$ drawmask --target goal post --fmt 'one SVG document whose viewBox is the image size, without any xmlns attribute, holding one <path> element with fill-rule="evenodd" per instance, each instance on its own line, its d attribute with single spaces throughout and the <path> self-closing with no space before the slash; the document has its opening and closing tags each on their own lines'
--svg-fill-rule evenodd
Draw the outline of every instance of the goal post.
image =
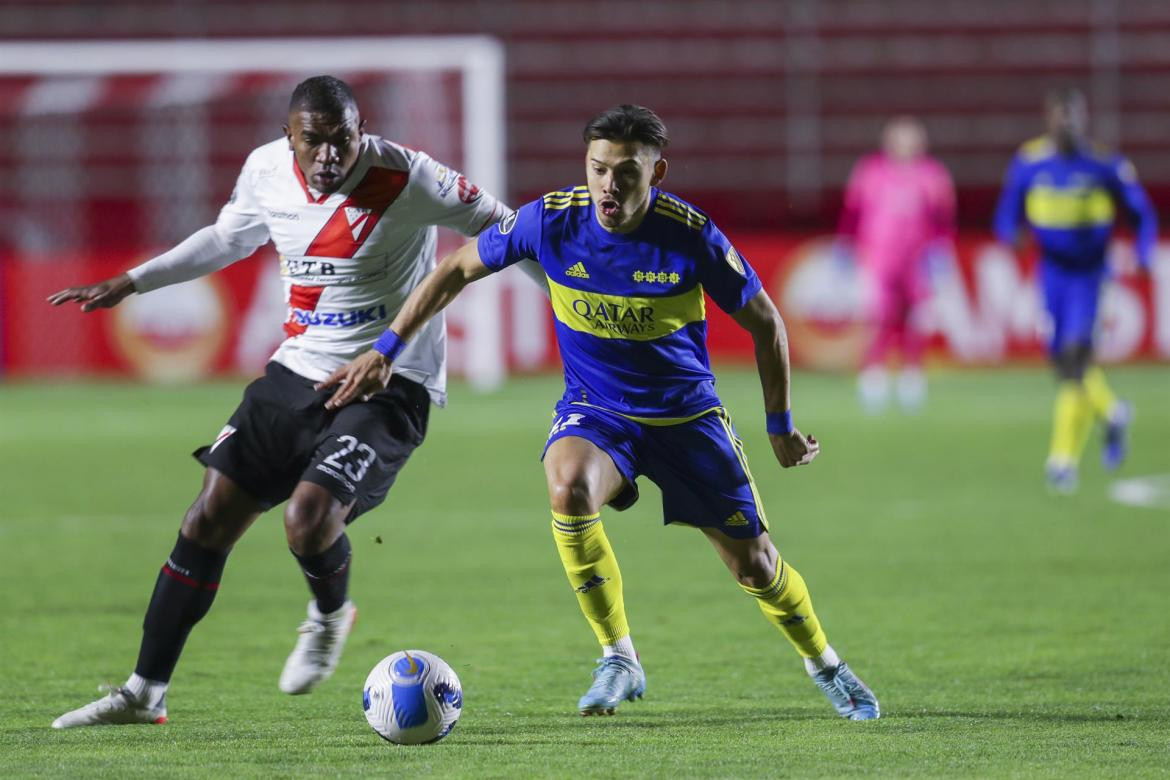
<svg viewBox="0 0 1170 780">
<path fill-rule="evenodd" d="M 0 42 L 0 137 L 8 138 L 8 163 L 28 181 L 4 197 L 14 261 L 67 255 L 101 244 L 120 248 L 136 261 L 141 251 L 164 249 L 213 220 L 249 150 L 278 136 L 290 88 L 309 75 L 329 73 L 350 82 L 359 95 L 370 131 L 421 150 L 460 170 L 475 183 L 507 201 L 504 47 L 488 36 L 409 36 L 403 37 L 291 38 L 149 41 L 145 40 Z M 506 376 L 506 357 L 498 304 L 502 294 L 499 279 L 489 278 L 470 288 L 452 308 L 452 366 L 478 387 L 494 387 Z M 440 254 L 458 245 L 452 233 L 440 237 Z"/>
</svg>

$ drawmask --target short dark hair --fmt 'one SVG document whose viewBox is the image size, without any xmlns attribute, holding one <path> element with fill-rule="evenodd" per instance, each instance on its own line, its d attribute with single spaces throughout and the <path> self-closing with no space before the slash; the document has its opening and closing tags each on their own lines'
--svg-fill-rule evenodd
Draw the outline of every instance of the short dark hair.
<svg viewBox="0 0 1170 780">
<path fill-rule="evenodd" d="M 588 122 L 583 131 L 583 137 L 586 144 L 594 140 L 602 140 L 626 142 L 638 142 L 661 150 L 669 144 L 669 138 L 666 127 L 658 115 L 650 109 L 642 106 L 630 104 L 621 104 L 603 111 Z"/>
<path fill-rule="evenodd" d="M 350 109 L 357 110 L 357 101 L 350 87 L 341 80 L 329 75 L 321 75 L 305 79 L 294 88 L 289 104 L 289 112 L 301 110 L 319 113 L 341 115 Z"/>
</svg>

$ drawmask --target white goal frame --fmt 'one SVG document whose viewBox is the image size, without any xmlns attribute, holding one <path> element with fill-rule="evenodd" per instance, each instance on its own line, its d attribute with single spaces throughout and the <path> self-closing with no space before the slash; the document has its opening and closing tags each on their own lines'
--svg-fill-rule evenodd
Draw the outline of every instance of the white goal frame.
<svg viewBox="0 0 1170 780">
<path fill-rule="evenodd" d="M 0 43 L 0 76 L 82 76 L 136 74 L 275 72 L 310 75 L 331 71 L 459 71 L 461 78 L 463 171 L 469 179 L 507 202 L 505 115 L 505 57 L 502 42 L 487 36 L 406 36 L 382 37 L 197 39 L 162 41 L 124 40 L 84 41 L 24 41 Z M 489 278 L 467 291 L 465 309 L 475 327 L 465 328 L 467 336 L 464 368 L 473 386 L 486 389 L 500 385 L 506 374 L 503 330 L 494 310 L 500 297 L 500 286 Z"/>
</svg>

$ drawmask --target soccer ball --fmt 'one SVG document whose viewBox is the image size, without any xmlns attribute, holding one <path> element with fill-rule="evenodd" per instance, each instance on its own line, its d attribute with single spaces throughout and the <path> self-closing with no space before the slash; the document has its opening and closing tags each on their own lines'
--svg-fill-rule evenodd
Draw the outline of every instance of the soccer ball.
<svg viewBox="0 0 1170 780">
<path fill-rule="evenodd" d="M 384 739 L 397 744 L 411 745 L 435 742 L 447 735 L 455 725 L 462 711 L 462 688 L 456 673 L 447 663 L 434 654 L 419 650 L 408 650 L 395 653 L 381 660 L 369 673 L 363 689 L 363 706 L 368 723 Z"/>
</svg>

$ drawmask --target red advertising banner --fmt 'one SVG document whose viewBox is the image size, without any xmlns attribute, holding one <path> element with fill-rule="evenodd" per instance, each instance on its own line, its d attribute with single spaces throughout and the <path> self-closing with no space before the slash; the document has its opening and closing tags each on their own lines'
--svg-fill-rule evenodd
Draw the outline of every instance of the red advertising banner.
<svg viewBox="0 0 1170 780">
<path fill-rule="evenodd" d="M 1019 257 L 1009 249 L 980 235 L 959 238 L 953 256 L 939 258 L 928 273 L 930 294 L 915 314 L 917 325 L 928 338 L 931 359 L 957 363 L 993 365 L 1011 361 L 1040 359 L 1045 353 L 1049 323 L 1035 278 L 1035 258 Z M 736 239 L 737 248 L 751 262 L 780 309 L 787 325 L 794 363 L 813 368 L 840 369 L 856 368 L 869 339 L 863 274 L 834 251 L 832 237 L 750 236 Z M 1117 241 L 1111 249 L 1110 266 L 1116 270 L 1103 288 L 1097 351 L 1103 362 L 1170 359 L 1170 252 L 1160 246 L 1150 274 L 1137 274 L 1131 244 Z M 751 360 L 751 343 L 715 308 L 709 337 L 713 356 Z"/>
<path fill-rule="evenodd" d="M 7 376 L 114 375 L 135 376 L 155 381 L 188 381 L 211 375 L 257 373 L 284 336 L 281 325 L 287 317 L 274 253 L 267 249 L 212 276 L 128 299 L 115 309 L 83 315 L 74 305 L 51 308 L 44 299 L 57 289 L 104 279 L 134 264 L 124 256 L 24 257 L 0 261 L 0 364 Z M 1046 319 L 1034 278 L 1034 263 L 981 236 L 962 236 L 952 261 L 937 264 L 930 278 L 931 294 L 918 311 L 919 324 L 928 337 L 933 361 L 989 365 L 1042 358 Z M 863 279 L 857 269 L 833 251 L 831 237 L 771 234 L 738 236 L 734 243 L 757 271 L 785 318 L 795 364 L 816 369 L 850 369 L 856 366 L 869 337 L 865 316 Z M 487 356 L 514 372 L 554 369 L 559 366 L 548 308 L 537 288 L 517 271 L 507 271 L 493 289 L 481 282 L 484 294 L 464 296 L 449 313 L 452 370 L 456 374 L 485 361 L 484 342 L 468 340 L 490 324 L 499 337 Z M 1159 249 L 1151 274 L 1116 273 L 1103 292 L 1099 354 L 1105 362 L 1170 359 L 1170 251 Z M 751 338 L 715 306 L 709 304 L 711 354 L 714 361 L 751 361 Z M 1117 243 L 1110 264 L 1120 269 L 1133 267 L 1132 253 L 1124 242 Z"/>
</svg>

